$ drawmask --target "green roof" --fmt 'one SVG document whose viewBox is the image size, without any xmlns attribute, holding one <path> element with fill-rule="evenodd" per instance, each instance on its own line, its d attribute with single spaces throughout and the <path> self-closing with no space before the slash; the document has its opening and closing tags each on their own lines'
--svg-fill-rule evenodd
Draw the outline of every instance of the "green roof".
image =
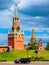
<svg viewBox="0 0 49 65">
<path fill-rule="evenodd" d="M 17 8 L 17 6 L 15 6 L 15 9 L 14 18 L 19 18 Z"/>
</svg>

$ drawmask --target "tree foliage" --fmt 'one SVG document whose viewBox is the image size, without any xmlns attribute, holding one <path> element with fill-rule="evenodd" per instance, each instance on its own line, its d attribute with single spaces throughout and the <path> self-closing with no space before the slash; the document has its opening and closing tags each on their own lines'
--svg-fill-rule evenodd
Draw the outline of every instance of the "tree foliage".
<svg viewBox="0 0 49 65">
<path fill-rule="evenodd" d="M 38 46 L 33 43 L 29 43 L 29 49 L 32 50 L 37 50 L 38 48 Z"/>
</svg>

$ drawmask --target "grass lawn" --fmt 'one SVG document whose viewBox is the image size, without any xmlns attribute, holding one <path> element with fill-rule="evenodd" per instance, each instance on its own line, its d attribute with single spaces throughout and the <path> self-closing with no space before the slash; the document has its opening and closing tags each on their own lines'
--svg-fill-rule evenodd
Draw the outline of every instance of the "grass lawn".
<svg viewBox="0 0 49 65">
<path fill-rule="evenodd" d="M 0 53 L 0 60 L 13 61 L 19 58 L 23 57 L 27 57 L 27 51 L 25 50 L 17 50 L 17 51 L 5 52 Z M 28 58 L 29 58 L 33 61 L 49 61 L 49 51 L 48 50 L 40 51 L 40 54 L 37 54 L 33 51 L 35 50 L 29 50 L 28 53 Z"/>
</svg>

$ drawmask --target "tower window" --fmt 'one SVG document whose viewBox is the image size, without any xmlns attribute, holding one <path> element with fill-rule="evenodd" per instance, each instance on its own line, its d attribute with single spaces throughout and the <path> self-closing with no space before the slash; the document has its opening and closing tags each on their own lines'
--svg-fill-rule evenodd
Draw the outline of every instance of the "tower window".
<svg viewBox="0 0 49 65">
<path fill-rule="evenodd" d="M 24 36 L 23 33 L 22 36 Z"/>
<path fill-rule="evenodd" d="M 19 19 L 18 17 L 17 20 Z"/>
<path fill-rule="evenodd" d="M 19 36 L 20 38 L 20 35 Z"/>
<path fill-rule="evenodd" d="M 17 35 L 17 34 L 16 33 L 16 35 Z"/>
<path fill-rule="evenodd" d="M 16 21 L 16 18 L 15 19 Z"/>
<path fill-rule="evenodd" d="M 17 19 L 18 20 L 20 18 L 15 18 L 15 21 Z"/>
</svg>

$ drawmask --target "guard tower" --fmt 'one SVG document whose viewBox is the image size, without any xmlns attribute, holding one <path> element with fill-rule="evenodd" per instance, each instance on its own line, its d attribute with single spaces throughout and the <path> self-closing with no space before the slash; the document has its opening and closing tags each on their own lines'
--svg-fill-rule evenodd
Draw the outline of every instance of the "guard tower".
<svg viewBox="0 0 49 65">
<path fill-rule="evenodd" d="M 25 49 L 24 44 L 24 34 L 21 30 L 20 25 L 20 20 L 18 15 L 17 6 L 16 4 L 15 9 L 15 13 L 14 14 L 12 27 L 12 33 L 11 31 L 8 35 L 8 46 L 12 46 L 13 50 L 24 50 Z"/>
</svg>

